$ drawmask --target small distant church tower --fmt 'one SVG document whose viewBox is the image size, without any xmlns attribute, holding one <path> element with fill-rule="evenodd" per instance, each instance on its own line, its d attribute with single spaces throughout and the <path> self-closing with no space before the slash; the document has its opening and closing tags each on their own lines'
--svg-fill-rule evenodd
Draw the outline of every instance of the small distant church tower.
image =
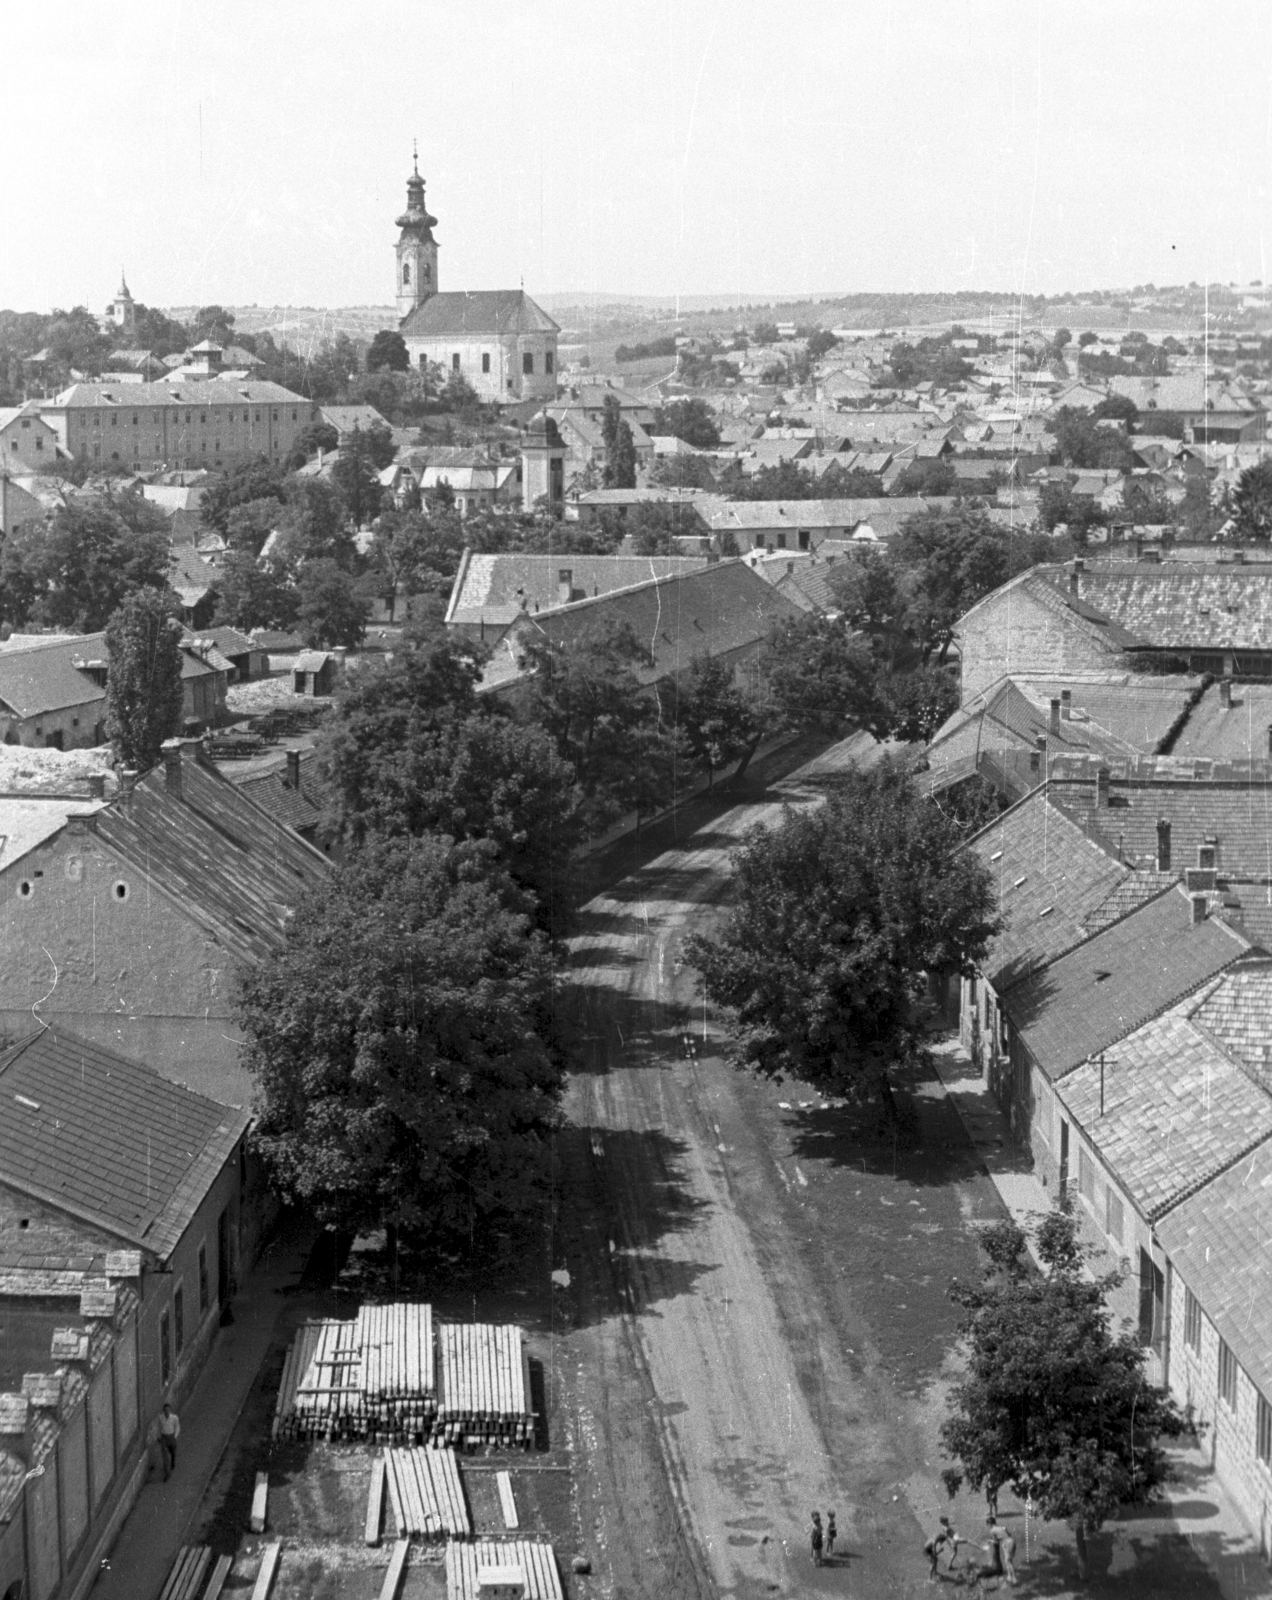
<svg viewBox="0 0 1272 1600">
<path fill-rule="evenodd" d="M 396 297 L 399 320 L 403 319 L 437 291 L 438 246 L 431 231 L 437 220 L 426 210 L 424 181 L 418 171 L 418 157 L 415 153 L 413 174 L 407 181 L 407 211 L 396 219 L 400 234 L 396 247 L 397 278 Z"/>
<path fill-rule="evenodd" d="M 121 283 L 115 299 L 107 307 L 102 322 L 103 330 L 126 338 L 136 335 L 136 309 L 121 267 Z"/>
</svg>

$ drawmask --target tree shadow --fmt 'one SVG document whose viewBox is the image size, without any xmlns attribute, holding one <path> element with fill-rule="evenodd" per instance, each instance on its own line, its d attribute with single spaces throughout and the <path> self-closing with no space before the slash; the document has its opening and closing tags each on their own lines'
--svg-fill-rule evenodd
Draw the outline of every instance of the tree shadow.
<svg viewBox="0 0 1272 1600">
<path fill-rule="evenodd" d="M 722 879 L 717 863 L 713 862 L 694 867 L 674 867 L 655 863 L 629 875 L 604 893 L 608 902 L 639 903 L 649 899 L 686 904 L 699 904 L 720 900 L 729 883 L 727 878 Z"/>
<path fill-rule="evenodd" d="M 670 1239 L 689 1233 L 710 1210 L 710 1202 L 694 1194 L 682 1174 L 687 1142 L 659 1130 L 636 1130 L 570 1125 L 556 1139 L 556 1191 L 576 1328 L 611 1316 L 617 1308 L 637 1316 L 657 1315 L 659 1303 L 696 1291 L 703 1277 L 717 1270 L 717 1264 L 670 1255 L 664 1248 Z"/>
<path fill-rule="evenodd" d="M 617 1068 L 663 1068 L 686 1056 L 685 1034 L 693 1025 L 694 1009 L 692 1003 L 628 995 L 602 985 L 566 981 L 560 991 L 562 1037 L 568 1037 L 573 1072 L 588 1076 L 602 1076 Z"/>
</svg>

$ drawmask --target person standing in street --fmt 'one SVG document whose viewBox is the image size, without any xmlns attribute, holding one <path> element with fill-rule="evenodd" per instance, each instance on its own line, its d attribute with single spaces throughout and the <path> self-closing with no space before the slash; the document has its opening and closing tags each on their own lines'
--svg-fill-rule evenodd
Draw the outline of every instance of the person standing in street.
<svg viewBox="0 0 1272 1600">
<path fill-rule="evenodd" d="M 163 1477 L 167 1481 L 176 1464 L 176 1447 L 180 1432 L 180 1419 L 170 1403 L 164 1402 L 158 1424 L 158 1434 L 164 1470 Z"/>
<path fill-rule="evenodd" d="M 835 1513 L 832 1509 L 827 1514 L 825 1536 L 825 1555 L 828 1560 L 833 1558 L 837 1533 L 835 1517 Z"/>
<path fill-rule="evenodd" d="M 820 1512 L 812 1511 L 811 1545 L 813 1562 L 815 1566 L 820 1567 L 823 1563 L 823 1531 Z"/>
<path fill-rule="evenodd" d="M 988 1542 L 986 1549 L 989 1556 L 989 1569 L 981 1574 L 987 1576 L 1004 1575 L 1012 1585 L 1017 1582 L 1013 1561 L 1015 1546 L 1014 1537 L 1008 1529 L 999 1525 L 995 1515 L 991 1513 L 987 1518 Z"/>
</svg>

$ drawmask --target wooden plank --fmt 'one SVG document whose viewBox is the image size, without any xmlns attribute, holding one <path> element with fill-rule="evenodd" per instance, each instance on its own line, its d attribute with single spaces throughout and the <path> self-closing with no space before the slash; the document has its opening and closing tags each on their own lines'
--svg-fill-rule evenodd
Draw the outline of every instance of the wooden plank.
<svg viewBox="0 0 1272 1600">
<path fill-rule="evenodd" d="M 385 1463 L 382 1456 L 373 1458 L 372 1465 L 364 1536 L 366 1545 L 378 1547 L 383 1516 L 384 1487 L 385 1483 Z"/>
<path fill-rule="evenodd" d="M 409 1540 L 399 1539 L 395 1545 L 381 1590 L 379 1600 L 397 1600 L 403 1577 L 409 1550 Z"/>
<path fill-rule="evenodd" d="M 211 1550 L 208 1545 L 196 1546 L 195 1559 L 187 1575 L 184 1590 L 183 1600 L 195 1600 L 201 1590 L 211 1559 Z"/>
<path fill-rule="evenodd" d="M 281 1541 L 274 1541 L 265 1547 L 261 1564 L 250 1600 L 267 1600 L 275 1578 L 281 1555 Z"/>
<path fill-rule="evenodd" d="M 223 1554 L 217 1557 L 203 1600 L 220 1600 L 221 1594 L 232 1567 L 234 1558 L 230 1555 Z"/>
<path fill-rule="evenodd" d="M 255 1534 L 262 1534 L 265 1530 L 267 1519 L 268 1485 L 268 1472 L 262 1471 L 256 1474 L 250 1517 L 250 1531 Z"/>
<path fill-rule="evenodd" d="M 518 1529 L 519 1524 L 510 1473 L 506 1471 L 501 1471 L 496 1474 L 498 1490 L 505 1526 L 509 1530 Z"/>
<path fill-rule="evenodd" d="M 187 1545 L 181 1545 L 162 1589 L 160 1600 L 174 1600 L 184 1585 L 184 1576 L 190 1564 L 192 1547 Z"/>
<path fill-rule="evenodd" d="M 384 1455 L 387 1481 L 394 1514 L 396 1533 L 399 1538 L 406 1536 L 405 1520 L 400 1486 L 398 1481 L 392 1448 L 386 1448 Z"/>
</svg>

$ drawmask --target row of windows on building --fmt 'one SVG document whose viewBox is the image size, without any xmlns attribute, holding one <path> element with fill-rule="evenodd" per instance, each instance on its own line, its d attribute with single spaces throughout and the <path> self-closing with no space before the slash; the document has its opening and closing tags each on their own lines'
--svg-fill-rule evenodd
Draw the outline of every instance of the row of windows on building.
<svg viewBox="0 0 1272 1600">
<path fill-rule="evenodd" d="M 522 375 L 533 376 L 536 370 L 534 352 L 527 351 L 522 354 Z M 543 357 L 543 370 L 546 376 L 554 374 L 555 366 L 555 357 L 553 351 L 545 351 Z M 483 352 L 481 356 L 481 373 L 489 375 L 492 369 L 492 358 L 490 352 Z M 451 359 L 451 371 L 456 372 L 462 371 L 462 358 L 460 352 L 453 352 Z M 428 357 L 426 353 L 421 353 L 419 360 L 422 368 L 428 365 Z"/>
<path fill-rule="evenodd" d="M 1239 1364 L 1234 1353 L 1221 1335 L 1217 1335 L 1216 1388 L 1221 1401 L 1234 1416 L 1237 1410 Z M 1272 1468 L 1272 1404 L 1256 1389 L 1255 1451 L 1258 1460 Z M 1203 1311 L 1199 1299 L 1185 1285 L 1184 1344 L 1199 1359 L 1202 1349 Z"/>
<path fill-rule="evenodd" d="M 180 1279 L 174 1287 L 171 1311 L 165 1309 L 161 1314 L 159 1324 L 159 1349 L 162 1386 L 166 1388 L 171 1378 L 174 1355 L 179 1360 L 186 1342 L 184 1284 Z M 198 1250 L 197 1266 L 198 1288 L 198 1305 L 200 1320 L 207 1312 L 210 1305 L 210 1285 L 206 1243 L 201 1243 Z"/>
<path fill-rule="evenodd" d="M 256 411 L 254 417 L 250 416 L 248 410 L 243 410 L 243 423 L 251 421 L 260 422 L 262 418 L 260 409 Z M 227 415 L 222 413 L 220 418 L 227 426 L 234 425 L 235 413 L 231 410 Z M 93 412 L 93 426 L 102 427 L 101 412 Z M 173 425 L 184 425 L 186 419 L 184 415 L 178 414 L 173 420 Z M 132 426 L 140 426 L 140 413 L 134 412 L 131 418 Z M 153 417 L 157 427 L 165 416 L 165 412 L 160 411 Z M 206 425 L 208 420 L 208 412 L 200 412 L 199 421 L 201 425 Z M 280 412 L 275 408 L 272 412 L 272 420 L 276 422 L 280 420 Z M 111 426 L 117 426 L 119 422 L 119 415 L 111 414 Z M 294 423 L 299 417 L 298 410 L 292 409 L 291 419 Z M 88 418 L 84 417 L 82 426 L 89 427 Z"/>
</svg>

